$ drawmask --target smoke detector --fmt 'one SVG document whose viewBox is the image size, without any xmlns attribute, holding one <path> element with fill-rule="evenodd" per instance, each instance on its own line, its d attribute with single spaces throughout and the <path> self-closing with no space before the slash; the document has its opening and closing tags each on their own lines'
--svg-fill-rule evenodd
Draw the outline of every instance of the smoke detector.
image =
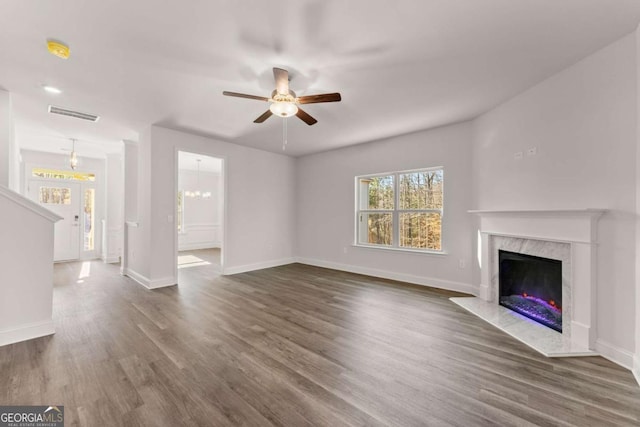
<svg viewBox="0 0 640 427">
<path fill-rule="evenodd" d="M 49 39 L 47 42 L 47 48 L 50 53 L 60 58 L 64 59 L 68 59 L 70 55 L 70 47 L 65 44 L 59 41 Z"/>
</svg>

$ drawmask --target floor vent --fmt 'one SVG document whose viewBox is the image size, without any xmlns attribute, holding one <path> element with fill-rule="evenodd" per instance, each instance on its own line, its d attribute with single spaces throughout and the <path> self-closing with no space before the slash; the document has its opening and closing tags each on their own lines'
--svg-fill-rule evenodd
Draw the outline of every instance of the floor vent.
<svg viewBox="0 0 640 427">
<path fill-rule="evenodd" d="M 55 106 L 49 104 L 49 113 L 56 114 L 86 120 L 94 122 L 98 121 L 99 116 L 91 114 L 70 110 Z"/>
</svg>

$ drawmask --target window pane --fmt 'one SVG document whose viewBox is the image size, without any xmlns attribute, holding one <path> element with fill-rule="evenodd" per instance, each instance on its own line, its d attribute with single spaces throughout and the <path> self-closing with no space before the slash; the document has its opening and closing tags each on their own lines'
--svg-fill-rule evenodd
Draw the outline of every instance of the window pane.
<svg viewBox="0 0 640 427">
<path fill-rule="evenodd" d="M 71 192 L 69 188 L 45 187 L 39 187 L 39 202 L 45 204 L 54 204 L 67 205 L 71 204 Z"/>
<path fill-rule="evenodd" d="M 95 227 L 95 217 L 94 213 L 95 203 L 95 189 L 86 189 L 84 197 L 84 250 L 89 251 L 94 249 Z"/>
<path fill-rule="evenodd" d="M 80 181 L 95 181 L 95 174 L 71 171 L 65 171 L 49 169 L 39 168 L 32 168 L 32 176 L 35 177 L 49 179 L 71 180 Z"/>
<path fill-rule="evenodd" d="M 177 226 L 178 232 L 182 232 L 183 216 L 183 205 L 184 191 L 180 190 L 177 195 Z"/>
<path fill-rule="evenodd" d="M 441 215 L 438 213 L 401 213 L 399 218 L 400 222 L 400 247 L 428 249 L 435 250 L 441 250 Z"/>
<path fill-rule="evenodd" d="M 391 245 L 392 243 L 393 226 L 392 221 L 392 214 L 388 213 L 362 213 L 360 217 L 360 243 L 387 245 Z"/>
<path fill-rule="evenodd" d="M 360 179 L 360 205 L 362 210 L 390 210 L 394 209 L 394 191 L 393 176 L 382 176 L 378 177 L 364 178 Z"/>
<path fill-rule="evenodd" d="M 443 170 L 436 170 L 434 171 L 429 171 L 401 174 L 399 186 L 399 199 L 400 209 L 442 209 L 443 203 Z"/>
</svg>

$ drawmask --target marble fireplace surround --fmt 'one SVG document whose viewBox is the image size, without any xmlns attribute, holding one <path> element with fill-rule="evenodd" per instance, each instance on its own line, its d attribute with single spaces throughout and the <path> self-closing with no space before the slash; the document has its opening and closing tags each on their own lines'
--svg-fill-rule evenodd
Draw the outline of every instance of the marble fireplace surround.
<svg viewBox="0 0 640 427">
<path fill-rule="evenodd" d="M 451 298 L 454 302 L 547 356 L 552 357 L 593 355 L 596 337 L 596 291 L 597 221 L 605 211 L 594 209 L 577 209 L 573 210 L 477 210 L 468 212 L 479 216 L 480 220 L 478 250 L 481 278 L 478 297 L 464 298 Z M 563 312 L 563 332 L 559 333 L 522 316 L 498 304 L 498 249 L 559 260 L 562 260 Z"/>
</svg>

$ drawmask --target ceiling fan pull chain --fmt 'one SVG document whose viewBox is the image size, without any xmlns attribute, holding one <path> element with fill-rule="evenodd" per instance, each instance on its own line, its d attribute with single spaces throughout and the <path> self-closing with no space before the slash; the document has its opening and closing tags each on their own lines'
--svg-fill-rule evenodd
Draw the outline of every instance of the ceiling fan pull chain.
<svg viewBox="0 0 640 427">
<path fill-rule="evenodd" d="M 285 118 L 282 120 L 283 124 L 283 143 L 282 150 L 284 151 L 286 150 L 287 140 L 287 119 Z"/>
</svg>

